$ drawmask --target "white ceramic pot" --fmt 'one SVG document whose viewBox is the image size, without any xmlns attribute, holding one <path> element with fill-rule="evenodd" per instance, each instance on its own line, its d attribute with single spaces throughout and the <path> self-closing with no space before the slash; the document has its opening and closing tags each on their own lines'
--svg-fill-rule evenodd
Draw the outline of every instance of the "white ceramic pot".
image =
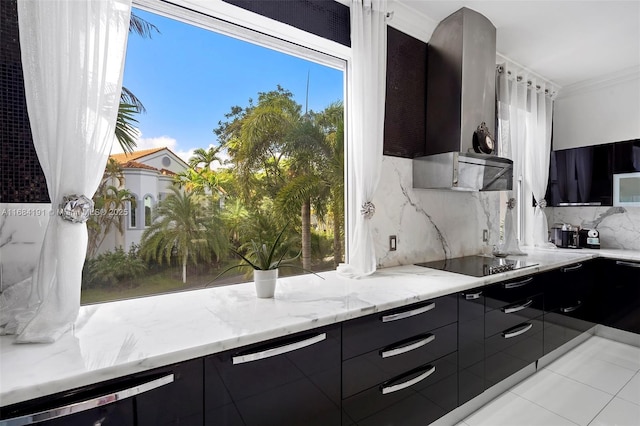
<svg viewBox="0 0 640 426">
<path fill-rule="evenodd" d="M 274 269 L 270 270 L 254 270 L 254 280 L 256 292 L 258 298 L 273 298 L 274 296 L 276 284 L 278 276 L 278 269 Z"/>
</svg>

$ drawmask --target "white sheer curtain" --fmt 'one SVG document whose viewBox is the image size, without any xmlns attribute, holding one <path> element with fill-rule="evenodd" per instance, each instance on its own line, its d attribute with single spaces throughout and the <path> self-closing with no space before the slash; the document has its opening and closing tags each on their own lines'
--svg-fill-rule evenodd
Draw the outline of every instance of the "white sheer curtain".
<svg viewBox="0 0 640 426">
<path fill-rule="evenodd" d="M 534 246 L 552 246 L 548 241 L 548 233 L 547 220 L 543 210 L 546 205 L 544 198 L 546 192 L 549 172 L 553 102 L 552 97 L 557 89 L 550 83 L 532 75 L 511 63 L 503 63 L 498 69 L 496 86 L 498 99 L 499 136 L 501 155 L 511 158 L 514 162 L 514 186 L 519 193 L 516 198 L 520 200 L 519 211 L 524 217 L 524 229 L 520 229 L 520 235 L 526 245 Z M 505 222 L 505 250 L 513 254 L 520 252 L 516 229 L 518 209 L 508 210 Z M 531 207 L 532 195 L 536 201 L 536 207 Z"/>
<path fill-rule="evenodd" d="M 496 78 L 496 87 L 498 103 L 498 154 L 513 161 L 514 190 L 509 192 L 508 198 L 514 200 L 507 209 L 505 219 L 504 241 L 501 251 L 511 254 L 521 254 L 522 252 L 519 246 L 518 232 L 517 228 L 518 222 L 518 210 L 519 206 L 515 206 L 515 200 L 520 198 L 514 193 L 519 191 L 518 183 L 522 181 L 524 158 L 524 143 L 526 123 L 526 85 L 518 83 L 517 78 L 511 78 L 513 72 L 504 64 L 498 67 Z"/>
<path fill-rule="evenodd" d="M 351 78 L 348 121 L 350 136 L 348 155 L 351 165 L 350 184 L 355 205 L 360 211 L 355 212 L 350 235 L 349 256 L 349 263 L 339 265 L 338 272 L 343 275 L 354 278 L 370 275 L 376 271 L 376 261 L 370 221 L 376 209 L 371 202 L 380 177 L 383 147 L 384 114 L 386 83 L 386 55 L 387 33 L 385 19 L 387 11 L 387 0 L 351 0 L 351 45 L 353 56 L 350 67 Z"/>
<path fill-rule="evenodd" d="M 551 143 L 553 99 L 545 92 L 548 86 L 544 83 L 531 78 L 528 93 L 528 107 L 530 112 L 527 129 L 527 134 L 525 146 L 525 154 L 528 165 L 525 169 L 525 180 L 532 193 L 536 203 L 534 208 L 527 206 L 526 220 L 528 233 L 525 237 L 526 244 L 541 247 L 556 247 L 548 241 L 548 224 L 544 209 L 546 205 L 545 197 L 548 181 Z"/>
<path fill-rule="evenodd" d="M 53 342 L 70 329 L 78 314 L 80 303 L 81 274 L 87 246 L 87 228 L 78 213 L 86 213 L 92 206 L 82 195 L 89 199 L 94 195 L 103 172 L 114 137 L 115 122 L 119 103 L 132 0 L 60 0 L 56 1 L 18 0 L 18 14 L 26 99 L 35 148 L 46 179 L 53 211 L 64 204 L 71 209 L 69 218 L 81 219 L 77 222 L 65 220 L 59 214 L 50 218 L 36 270 L 33 275 L 27 304 L 22 306 L 2 306 L 3 310 L 9 310 L 13 313 L 3 332 L 17 334 L 16 342 Z M 68 203 L 69 198 L 80 198 L 73 205 Z"/>
</svg>

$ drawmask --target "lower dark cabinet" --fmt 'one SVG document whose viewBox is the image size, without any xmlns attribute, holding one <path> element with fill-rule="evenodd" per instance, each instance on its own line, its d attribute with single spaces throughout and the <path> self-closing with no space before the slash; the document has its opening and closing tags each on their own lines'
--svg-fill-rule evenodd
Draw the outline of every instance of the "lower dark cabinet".
<svg viewBox="0 0 640 426">
<path fill-rule="evenodd" d="M 308 333 L 301 333 L 232 351 L 206 357 L 204 369 L 205 425 L 278 425 L 323 426 L 340 425 L 341 419 L 340 403 L 341 399 L 341 330 L 339 325 L 318 329 Z"/>
<path fill-rule="evenodd" d="M 356 424 L 362 426 L 424 426 L 444 415 L 458 406 L 457 353 L 453 353 L 416 368 L 348 398 L 343 401 L 344 418 L 343 425 Z"/>
<path fill-rule="evenodd" d="M 492 386 L 539 359 L 543 356 L 543 320 L 541 316 L 535 319 L 528 320 L 490 337 L 486 341 L 485 352 L 486 356 L 485 363 L 486 378 L 488 387 Z"/>
<path fill-rule="evenodd" d="M 640 262 L 636 262 L 623 260 L 597 259 L 598 277 L 596 288 L 598 303 L 597 315 L 598 322 L 607 326 L 635 333 L 640 335 Z"/>
<path fill-rule="evenodd" d="M 154 370 L 153 375 L 173 374 L 174 378 L 172 383 L 142 394 L 135 398 L 136 408 L 136 426 L 187 425 L 203 425 L 203 376 L 204 370 L 202 358 L 193 360 Z M 145 378 L 148 374 L 141 374 Z"/>
<path fill-rule="evenodd" d="M 596 296 L 593 277 L 594 271 L 594 263 L 590 261 L 567 266 L 544 274 L 546 278 L 545 283 L 545 306 L 544 353 L 547 354 L 595 326 L 596 322 L 598 301 Z"/>
<path fill-rule="evenodd" d="M 483 392 L 486 388 L 485 379 L 485 298 L 482 287 L 458 293 L 458 309 L 459 313 L 458 332 L 458 362 L 459 400 L 460 406 Z"/>
<path fill-rule="evenodd" d="M 196 396 L 195 411 L 184 417 L 185 422 L 180 421 L 182 412 L 172 416 L 168 416 L 172 409 L 177 407 L 174 401 L 166 401 L 165 397 L 172 394 L 171 387 L 181 385 L 175 382 L 174 365 L 165 368 L 95 384 L 0 408 L 0 420 L 9 420 L 9 424 L 34 424 L 50 426 L 59 426 L 112 425 L 122 426 L 146 424 L 189 424 L 186 420 L 199 410 L 201 419 L 202 407 L 202 393 Z M 158 421 L 154 423 L 144 422 L 150 413 L 143 410 L 137 413 L 139 403 L 143 398 L 152 405 L 158 405 L 155 410 L 163 415 L 167 415 L 167 420 L 175 421 Z M 199 424 L 197 418 L 195 424 Z"/>
</svg>

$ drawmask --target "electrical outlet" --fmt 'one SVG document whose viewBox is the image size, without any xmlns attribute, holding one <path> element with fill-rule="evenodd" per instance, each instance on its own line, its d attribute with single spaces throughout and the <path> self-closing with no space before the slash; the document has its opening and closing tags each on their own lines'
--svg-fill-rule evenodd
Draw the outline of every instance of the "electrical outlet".
<svg viewBox="0 0 640 426">
<path fill-rule="evenodd" d="M 489 231 L 486 229 L 484 229 L 482 235 L 482 241 L 486 243 L 489 241 Z"/>
<path fill-rule="evenodd" d="M 397 247 L 397 239 L 396 235 L 393 235 L 389 236 L 389 250 L 392 251 L 396 251 Z"/>
</svg>

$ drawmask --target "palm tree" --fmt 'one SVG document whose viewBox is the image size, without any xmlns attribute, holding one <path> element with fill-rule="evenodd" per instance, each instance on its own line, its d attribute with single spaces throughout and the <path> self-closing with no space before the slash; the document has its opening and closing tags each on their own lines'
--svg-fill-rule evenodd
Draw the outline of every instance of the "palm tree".
<svg viewBox="0 0 640 426">
<path fill-rule="evenodd" d="M 182 267 L 182 281 L 186 284 L 186 269 L 189 261 L 195 264 L 200 260 L 210 261 L 214 256 L 217 260 L 220 253 L 226 252 L 226 237 L 220 228 L 219 216 L 216 211 L 206 208 L 199 195 L 188 192 L 183 192 L 176 188 L 171 188 L 172 192 L 157 207 L 152 224 L 145 230 L 142 236 L 140 253 L 148 260 L 152 259 L 161 263 L 165 261 L 170 262 L 173 255 L 177 257 Z"/>
<path fill-rule="evenodd" d="M 219 155 L 222 148 L 222 146 L 220 145 L 216 147 L 211 147 L 207 150 L 202 148 L 198 148 L 194 150 L 193 154 L 189 160 L 189 164 L 192 168 L 197 170 L 200 166 L 202 169 L 200 170 L 211 170 L 211 164 L 218 161 L 221 165 L 223 161 Z"/>
<path fill-rule="evenodd" d="M 105 168 L 105 172 L 93 198 L 94 204 L 94 208 L 97 214 L 91 215 L 87 223 L 88 229 L 88 242 L 87 257 L 91 258 L 96 254 L 97 250 L 115 226 L 117 232 L 116 239 L 116 243 L 123 238 L 125 213 L 130 202 L 133 208 L 135 208 L 135 200 L 130 192 L 122 187 L 124 183 L 124 176 L 122 168 L 120 164 L 112 158 L 109 158 Z"/>
</svg>

